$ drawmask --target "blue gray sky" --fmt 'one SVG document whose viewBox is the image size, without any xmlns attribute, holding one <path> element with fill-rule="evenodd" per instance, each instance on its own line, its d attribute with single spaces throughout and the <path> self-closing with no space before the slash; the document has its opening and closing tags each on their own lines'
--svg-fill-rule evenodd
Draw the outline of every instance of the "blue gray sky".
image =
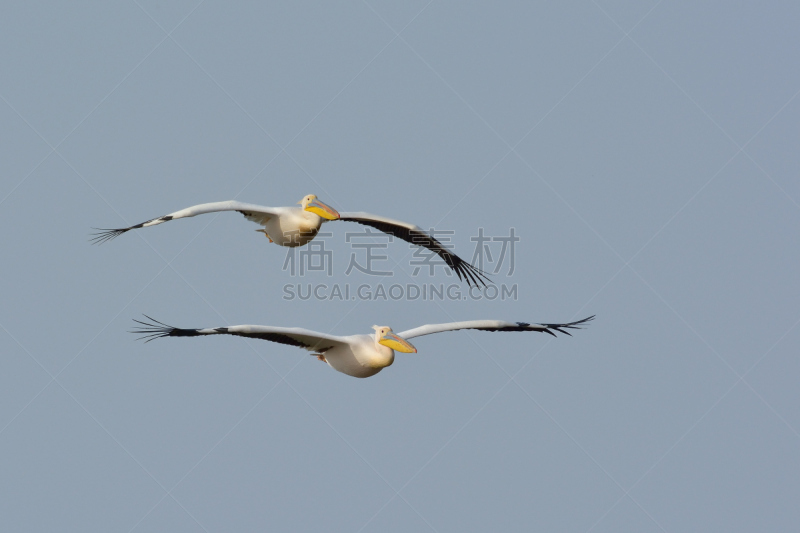
<svg viewBox="0 0 800 533">
<path fill-rule="evenodd" d="M 795 531 L 800 520 L 800 409 L 798 404 L 800 181 L 800 83 L 797 2 L 625 1 L 504 2 L 386 1 L 261 3 L 126 0 L 118 2 L 13 2 L 0 19 L 0 213 L 2 260 L 0 319 L 0 522 L 8 531 L 574 531 L 578 532 Z M 332 274 L 281 270 L 287 255 L 236 213 L 208 215 L 133 232 L 97 248 L 87 243 L 91 227 L 123 227 L 199 203 L 231 199 L 272 206 L 291 205 L 310 192 L 340 211 L 367 211 L 450 232 L 455 252 L 471 260 L 477 235 L 518 235 L 513 274 L 503 265 L 493 281 L 517 288 L 516 299 L 285 299 L 285 286 L 451 284 L 443 269 L 414 276 L 411 249 L 400 241 L 380 250 L 393 277 L 346 271 L 353 249 L 345 234 L 361 228 L 339 222 L 327 225 Z M 293 347 L 229 337 L 136 342 L 128 330 L 143 313 L 181 328 L 253 324 L 297 326 L 339 334 L 369 333 L 374 323 L 400 331 L 423 324 L 485 318 L 532 322 L 568 321 L 596 313 L 595 323 L 571 337 L 465 331 L 416 339 L 418 354 L 399 354 L 394 365 L 366 381 L 344 376 Z"/>
</svg>

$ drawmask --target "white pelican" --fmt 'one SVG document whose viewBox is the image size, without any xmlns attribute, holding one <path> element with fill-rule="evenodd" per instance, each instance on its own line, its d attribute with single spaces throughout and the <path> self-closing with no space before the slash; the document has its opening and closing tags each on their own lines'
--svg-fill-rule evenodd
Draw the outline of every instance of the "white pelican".
<svg viewBox="0 0 800 533">
<path fill-rule="evenodd" d="M 407 339 L 441 332 L 468 329 L 491 331 L 534 331 L 543 332 L 556 336 L 554 331 L 570 335 L 567 329 L 581 329 L 581 325 L 593 320 L 594 315 L 578 321 L 561 324 L 533 324 L 492 320 L 481 320 L 425 325 L 395 334 L 389 326 L 373 326 L 375 333 L 371 335 L 334 336 L 301 328 L 289 328 L 254 325 L 244 325 L 199 329 L 189 329 L 175 328 L 155 320 L 145 315 L 150 322 L 135 320 L 139 325 L 132 333 L 140 334 L 147 342 L 162 337 L 189 337 L 224 334 L 261 339 L 299 347 L 313 352 L 316 357 L 338 371 L 354 377 L 365 378 L 376 374 L 394 362 L 394 351 L 416 354 L 417 350 Z"/>
<path fill-rule="evenodd" d="M 255 230 L 265 234 L 269 241 L 282 246 L 293 247 L 305 245 L 315 237 L 323 222 L 339 220 L 357 223 L 375 228 L 382 232 L 419 246 L 425 247 L 439 255 L 456 274 L 460 280 L 464 280 L 471 286 L 486 285 L 485 281 L 490 281 L 481 270 L 460 258 L 421 228 L 415 225 L 362 212 L 341 213 L 317 199 L 314 194 L 305 196 L 298 204 L 302 207 L 267 207 L 235 201 L 227 201 L 202 204 L 190 207 L 125 228 L 113 229 L 97 228 L 100 232 L 93 234 L 92 243 L 99 244 L 111 240 L 130 230 L 157 225 L 176 219 L 192 217 L 203 214 L 224 211 L 239 211 L 249 220 L 262 225 L 263 229 Z"/>
</svg>

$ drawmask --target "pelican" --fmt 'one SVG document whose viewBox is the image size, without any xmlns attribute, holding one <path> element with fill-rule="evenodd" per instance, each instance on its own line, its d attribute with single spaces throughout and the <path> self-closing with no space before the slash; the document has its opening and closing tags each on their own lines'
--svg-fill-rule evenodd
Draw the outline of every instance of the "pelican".
<svg viewBox="0 0 800 533">
<path fill-rule="evenodd" d="M 303 246 L 315 238 L 323 222 L 338 220 L 357 223 L 375 228 L 382 232 L 419 246 L 423 246 L 439 255 L 456 274 L 460 281 L 465 281 L 471 286 L 486 285 L 486 281 L 490 281 L 482 271 L 459 257 L 418 226 L 404 222 L 362 212 L 340 213 L 318 199 L 315 194 L 306 195 L 298 204 L 302 207 L 268 207 L 235 201 L 227 201 L 202 204 L 190 207 L 125 228 L 111 229 L 95 228 L 100 232 L 92 234 L 91 242 L 99 244 L 109 241 L 130 230 L 158 225 L 175 219 L 186 218 L 208 213 L 224 211 L 238 211 L 251 221 L 264 227 L 255 231 L 264 233 L 270 242 L 281 246 L 292 247 Z"/>
<path fill-rule="evenodd" d="M 319 360 L 326 363 L 335 370 L 354 377 L 365 378 L 376 374 L 393 363 L 395 350 L 402 353 L 417 353 L 417 349 L 407 339 L 441 332 L 468 329 L 509 332 L 532 331 L 548 333 L 556 337 L 555 332 L 571 335 L 567 329 L 578 329 L 593 319 L 594 315 L 578 321 L 560 324 L 534 324 L 493 320 L 481 320 L 425 325 L 395 334 L 389 326 L 373 326 L 374 335 L 360 334 L 348 336 L 335 336 L 301 328 L 290 328 L 256 325 L 244 325 L 199 329 L 185 329 L 172 327 L 145 315 L 149 322 L 133 320 L 139 324 L 131 333 L 139 334 L 146 342 L 163 337 L 190 337 L 222 334 L 261 339 L 302 348 L 312 352 Z"/>
</svg>

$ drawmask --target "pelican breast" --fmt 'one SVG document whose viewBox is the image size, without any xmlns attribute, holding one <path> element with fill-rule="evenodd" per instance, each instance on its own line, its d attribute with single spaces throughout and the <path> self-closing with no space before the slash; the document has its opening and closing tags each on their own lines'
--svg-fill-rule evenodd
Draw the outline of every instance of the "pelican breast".
<svg viewBox="0 0 800 533">
<path fill-rule="evenodd" d="M 302 246 L 313 240 L 317 234 L 322 223 L 322 218 L 313 213 L 296 208 L 288 209 L 278 217 L 272 217 L 265 226 L 266 231 L 272 241 L 280 246 L 293 247 Z"/>
<path fill-rule="evenodd" d="M 356 377 L 365 378 L 376 374 L 393 363 L 394 359 L 394 352 L 388 347 L 376 344 L 373 336 L 365 335 L 355 335 L 347 338 L 347 345 L 337 346 L 325 352 L 325 359 L 331 367 L 340 372 Z"/>
</svg>

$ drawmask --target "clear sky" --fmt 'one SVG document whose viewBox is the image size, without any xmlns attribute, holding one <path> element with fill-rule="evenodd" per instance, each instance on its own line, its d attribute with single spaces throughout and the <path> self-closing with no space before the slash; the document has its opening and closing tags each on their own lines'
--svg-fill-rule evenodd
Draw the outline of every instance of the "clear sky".
<svg viewBox="0 0 800 533">
<path fill-rule="evenodd" d="M 568 531 L 583 532 L 796 531 L 800 522 L 800 326 L 800 149 L 800 5 L 796 2 L 627 1 L 497 2 L 252 2 L 127 0 L 118 2 L 13 2 L 0 19 L 0 264 L 0 528 L 9 531 Z M 122 227 L 203 202 L 233 199 L 271 206 L 292 205 L 311 192 L 339 211 L 368 211 L 448 232 L 457 253 L 471 260 L 480 227 L 488 237 L 518 236 L 512 274 L 508 255 L 493 280 L 517 289 L 516 299 L 285 299 L 286 287 L 451 284 L 443 270 L 415 275 L 409 246 L 393 241 L 374 266 L 394 273 L 383 278 L 347 268 L 352 254 L 366 253 L 345 239 L 355 224 L 326 224 L 331 272 L 282 269 L 288 255 L 237 213 L 207 215 L 133 232 L 101 246 L 88 245 L 90 227 Z M 555 323 L 597 314 L 591 326 L 570 338 L 531 333 L 456 332 L 415 339 L 418 354 L 399 354 L 393 366 L 364 381 L 340 374 L 295 347 L 225 336 L 137 343 L 128 331 L 143 313 L 181 328 L 252 324 L 298 326 L 338 334 L 370 333 L 373 323 L 402 330 L 428 323 L 481 319 Z M 499 260 L 501 241 L 489 242 L 493 260 Z"/>
</svg>

